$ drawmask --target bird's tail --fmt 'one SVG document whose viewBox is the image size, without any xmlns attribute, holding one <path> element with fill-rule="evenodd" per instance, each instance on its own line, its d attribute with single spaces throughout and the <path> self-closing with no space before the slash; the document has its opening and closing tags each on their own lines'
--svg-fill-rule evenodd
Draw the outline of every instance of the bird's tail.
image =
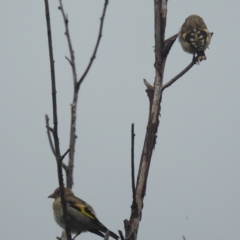
<svg viewBox="0 0 240 240">
<path fill-rule="evenodd" d="M 206 56 L 204 52 L 205 51 L 201 51 L 197 53 L 197 60 L 201 62 L 202 60 L 206 60 Z"/>
<path fill-rule="evenodd" d="M 100 236 L 104 238 L 106 236 L 100 231 L 102 231 L 106 234 L 107 231 L 109 231 L 111 237 L 117 240 L 119 239 L 119 236 L 118 236 L 114 233 L 109 230 L 106 229 L 102 230 L 92 229 L 88 229 L 88 231 L 95 234 Z"/>
<path fill-rule="evenodd" d="M 110 232 L 110 236 L 115 239 L 117 239 L 115 240 L 119 239 L 119 236 L 118 236 L 114 233 L 110 231 L 108 232 Z"/>
</svg>

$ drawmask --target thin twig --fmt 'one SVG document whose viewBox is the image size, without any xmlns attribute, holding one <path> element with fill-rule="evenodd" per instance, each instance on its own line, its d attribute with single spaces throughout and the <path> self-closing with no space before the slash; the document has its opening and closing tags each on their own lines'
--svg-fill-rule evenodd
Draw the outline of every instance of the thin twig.
<svg viewBox="0 0 240 240">
<path fill-rule="evenodd" d="M 100 19 L 100 24 L 98 36 L 97 40 L 93 53 L 91 57 L 88 65 L 85 71 L 79 80 L 77 84 L 77 88 L 78 90 L 80 86 L 87 74 L 89 70 L 90 69 L 93 62 L 96 57 L 96 55 L 99 45 L 102 35 L 102 33 L 104 21 L 105 16 L 107 7 L 109 1 L 107 0 L 105 0 L 104 6 L 103 9 L 102 15 Z"/>
<path fill-rule="evenodd" d="M 72 69 L 73 80 L 74 88 L 73 98 L 73 102 L 71 105 L 71 115 L 70 136 L 70 141 L 69 146 L 70 150 L 68 164 L 68 169 L 66 172 L 66 182 L 67 188 L 72 189 L 73 183 L 73 177 L 74 157 L 75 148 L 76 130 L 76 121 L 77 101 L 78 97 L 77 84 L 77 77 L 75 61 L 74 51 L 72 46 L 68 24 L 69 23 L 68 18 L 64 10 L 63 3 L 62 5 L 62 0 L 59 0 L 60 5 L 59 8 L 62 14 L 63 19 L 64 21 L 65 29 L 65 33 L 67 40 L 69 50 L 70 58 L 66 57 Z"/>
<path fill-rule="evenodd" d="M 67 57 L 65 57 L 71 66 L 72 66 L 72 64 L 71 60 Z"/>
<path fill-rule="evenodd" d="M 47 114 L 45 116 L 46 127 L 47 129 L 47 134 L 50 146 L 54 156 L 56 155 L 55 152 L 55 150 L 52 139 L 50 132 L 50 131 L 53 129 L 49 127 L 49 118 Z"/>
<path fill-rule="evenodd" d="M 75 137 L 76 127 L 76 115 L 77 117 L 76 111 L 78 95 L 77 88 L 77 73 L 76 69 L 74 51 L 72 45 L 69 28 L 68 27 L 68 22 L 69 24 L 68 18 L 65 12 L 63 7 L 62 0 L 59 0 L 60 6 L 59 8 L 62 14 L 63 19 L 65 27 L 65 34 L 67 39 L 69 52 L 70 54 L 70 60 L 67 56 L 66 58 L 68 61 L 72 69 L 73 81 L 74 90 L 73 93 L 73 102 L 71 105 L 71 118 L 70 137 L 70 141 L 69 146 L 70 150 L 68 162 L 68 166 L 66 173 L 66 180 L 67 188 L 72 189 L 73 183 L 73 167 L 75 146 L 75 142 L 76 136 Z"/>
<path fill-rule="evenodd" d="M 66 178 L 70 177 L 69 176 L 69 169 L 67 165 L 62 162 L 62 167 L 65 171 Z"/>
<path fill-rule="evenodd" d="M 108 240 L 110 235 L 110 231 L 108 229 L 105 234 L 104 240 Z"/>
<path fill-rule="evenodd" d="M 132 180 L 132 195 L 134 204 L 136 202 L 135 189 L 135 174 L 134 159 L 134 139 L 135 135 L 134 130 L 134 124 L 132 124 L 131 127 L 131 166 L 132 174 L 131 172 Z"/>
<path fill-rule="evenodd" d="M 173 41 L 174 39 L 175 41 L 178 36 L 178 33 L 169 38 L 165 40 L 165 46 L 169 44 L 168 43 Z"/>
<path fill-rule="evenodd" d="M 63 160 L 68 153 L 69 153 L 70 149 L 66 149 L 68 150 L 61 156 L 61 161 L 63 161 Z"/>
<path fill-rule="evenodd" d="M 181 236 L 183 237 L 183 240 L 186 240 L 185 236 Z"/>
<path fill-rule="evenodd" d="M 193 59 L 191 63 L 183 70 L 177 75 L 165 84 L 162 87 L 162 92 L 168 87 L 172 85 L 175 82 L 188 71 L 196 64 L 196 58 L 193 57 Z"/>
<path fill-rule="evenodd" d="M 71 66 L 72 70 L 74 85 L 77 83 L 77 76 L 75 63 L 75 59 L 74 52 L 71 41 L 70 34 L 68 26 L 69 21 L 67 15 L 66 15 L 63 7 L 62 0 L 59 0 L 60 6 L 59 8 L 62 14 L 65 26 L 65 34 L 67 39 L 70 55 L 70 61 L 67 57 L 67 59 L 69 62 Z"/>
<path fill-rule="evenodd" d="M 60 188 L 61 196 L 61 201 L 65 223 L 65 228 L 67 235 L 67 240 L 71 240 L 71 230 L 69 225 L 68 216 L 66 208 L 66 204 L 64 192 L 64 186 L 62 170 L 62 164 L 60 151 L 58 133 L 58 126 L 57 107 L 56 88 L 55 77 L 54 62 L 53 53 L 52 38 L 51 33 L 50 14 L 49 9 L 48 0 L 45 0 L 45 5 L 46 21 L 47 25 L 48 41 L 49 49 L 50 65 L 51 73 L 52 93 L 53 115 L 53 120 L 54 124 L 53 133 L 55 148 L 55 153 L 57 165 L 58 175 L 58 179 Z"/>
<path fill-rule="evenodd" d="M 125 240 L 125 239 L 121 230 L 118 230 L 121 240 Z"/>
<path fill-rule="evenodd" d="M 62 0 L 59 0 L 60 6 L 59 8 L 62 13 L 63 18 L 65 26 L 65 34 L 67 38 L 68 45 L 70 54 L 70 60 L 67 56 L 66 58 L 72 68 L 73 79 L 74 85 L 74 92 L 73 101 L 71 105 L 71 116 L 70 137 L 70 141 L 69 146 L 70 150 L 68 163 L 67 180 L 67 187 L 71 189 L 73 185 L 73 176 L 74 158 L 76 137 L 76 125 L 77 107 L 78 93 L 80 86 L 88 72 L 89 71 L 94 59 L 95 59 L 97 50 L 102 36 L 102 32 L 104 19 L 108 3 L 108 0 L 105 0 L 103 11 L 100 21 L 100 25 L 99 32 L 96 45 L 89 63 L 85 71 L 79 81 L 77 81 L 77 76 L 75 62 L 74 52 L 71 41 L 69 29 L 68 24 L 69 23 L 68 18 L 64 10 L 63 3 L 62 5 Z"/>
<path fill-rule="evenodd" d="M 131 208 L 133 213 L 137 216 L 138 214 L 138 206 L 136 200 L 136 193 L 135 178 L 135 174 L 134 157 L 134 140 L 135 136 L 134 129 L 134 124 L 132 124 L 131 127 L 131 170 L 132 186 L 132 203 Z"/>
<path fill-rule="evenodd" d="M 63 170 L 64 169 L 67 173 L 68 169 L 68 166 L 66 164 L 62 163 Z"/>
<path fill-rule="evenodd" d="M 52 134 L 53 132 L 53 128 L 52 128 L 48 126 L 45 127 L 48 129 Z"/>
<path fill-rule="evenodd" d="M 164 46 L 165 44 L 163 51 L 163 55 L 166 56 L 167 56 L 171 48 L 176 40 L 178 36 L 178 34 L 176 34 L 166 40 L 164 42 Z"/>
<path fill-rule="evenodd" d="M 154 91 L 154 86 L 153 86 L 145 79 L 143 79 L 144 83 L 147 88 L 148 89 Z"/>
</svg>

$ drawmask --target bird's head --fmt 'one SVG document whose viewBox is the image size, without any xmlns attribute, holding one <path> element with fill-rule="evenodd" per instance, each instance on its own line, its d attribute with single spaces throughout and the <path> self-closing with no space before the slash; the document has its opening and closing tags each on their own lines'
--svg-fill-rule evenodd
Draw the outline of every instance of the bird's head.
<svg viewBox="0 0 240 240">
<path fill-rule="evenodd" d="M 61 196 L 60 189 L 60 187 L 59 187 L 56 189 L 55 190 L 52 194 L 48 196 L 48 198 L 52 198 L 55 199 Z M 74 196 L 73 192 L 69 189 L 68 188 L 64 188 L 65 196 Z"/>
</svg>

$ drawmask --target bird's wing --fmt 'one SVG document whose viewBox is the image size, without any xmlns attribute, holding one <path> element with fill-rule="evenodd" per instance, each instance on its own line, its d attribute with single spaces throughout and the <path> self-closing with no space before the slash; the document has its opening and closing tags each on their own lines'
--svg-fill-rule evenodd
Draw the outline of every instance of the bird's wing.
<svg viewBox="0 0 240 240">
<path fill-rule="evenodd" d="M 88 205 L 83 204 L 83 202 L 77 201 L 73 198 L 71 197 L 67 197 L 66 200 L 68 207 L 74 208 L 76 210 L 80 212 L 84 215 L 89 218 L 98 226 L 99 226 L 102 231 L 107 231 L 107 229 L 97 218 L 94 211 L 91 206 L 87 204 Z"/>
<path fill-rule="evenodd" d="M 84 205 L 80 203 L 73 203 L 75 204 L 71 204 L 71 207 L 79 211 L 84 215 L 88 217 L 93 220 L 97 219 L 97 218 L 89 208 Z"/>
</svg>

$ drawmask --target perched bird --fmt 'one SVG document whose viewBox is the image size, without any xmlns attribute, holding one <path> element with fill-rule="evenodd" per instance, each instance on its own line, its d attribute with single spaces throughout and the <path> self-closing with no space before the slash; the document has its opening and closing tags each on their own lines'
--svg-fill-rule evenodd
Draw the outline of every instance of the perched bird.
<svg viewBox="0 0 240 240">
<path fill-rule="evenodd" d="M 102 234 L 109 230 L 98 220 L 98 219 L 93 208 L 87 203 L 74 195 L 74 194 L 69 188 L 64 188 L 65 192 L 66 205 L 69 218 L 70 225 L 72 233 L 76 233 L 74 239 L 82 232 L 88 231 L 103 237 L 106 235 Z M 52 194 L 47 197 L 55 199 L 52 206 L 53 208 L 54 216 L 55 220 L 59 226 L 65 229 L 65 222 L 63 216 L 60 194 L 60 188 L 57 188 Z M 112 238 L 116 239 L 120 238 L 114 233 L 109 231 Z"/>
<path fill-rule="evenodd" d="M 182 26 L 180 30 L 178 35 L 180 43 L 181 43 L 183 50 L 194 55 L 197 54 L 197 60 L 199 61 L 206 60 L 206 57 L 204 52 L 209 45 L 210 43 L 212 34 L 209 32 L 206 25 L 201 17 L 197 15 L 190 15 L 185 21 Z"/>
</svg>

